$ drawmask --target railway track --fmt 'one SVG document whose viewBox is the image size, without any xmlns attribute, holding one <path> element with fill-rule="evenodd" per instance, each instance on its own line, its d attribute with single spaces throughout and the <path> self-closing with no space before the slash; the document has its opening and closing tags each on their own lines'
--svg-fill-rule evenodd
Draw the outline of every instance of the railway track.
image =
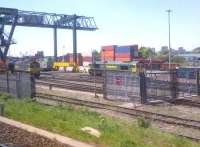
<svg viewBox="0 0 200 147">
<path fill-rule="evenodd" d="M 42 80 L 54 79 L 58 80 L 62 80 L 75 81 L 82 82 L 86 82 L 95 83 L 93 82 L 99 83 L 103 83 L 104 81 L 102 77 L 95 77 L 88 75 L 71 75 L 65 76 L 45 75 L 41 75 L 40 78 Z"/>
<path fill-rule="evenodd" d="M 45 81 L 41 80 L 37 80 L 36 83 L 38 85 L 42 85 L 47 86 L 51 89 L 53 87 L 67 89 L 80 91 L 89 92 L 95 92 L 95 91 L 100 94 L 104 93 L 103 92 L 103 90 L 102 86 L 96 85 L 95 87 L 95 85 L 90 83 L 88 84 L 78 83 L 66 81 L 50 80 Z"/>
<path fill-rule="evenodd" d="M 36 94 L 37 99 L 39 99 L 45 101 L 61 104 L 62 105 L 63 103 L 66 104 L 82 106 L 87 106 L 85 107 L 93 108 L 109 110 L 111 111 L 129 115 L 133 117 L 143 117 L 150 120 L 155 121 L 161 122 L 169 124 L 183 126 L 187 128 L 192 128 L 200 130 L 200 121 L 196 120 L 186 119 L 174 116 L 167 115 L 141 110 L 131 108 L 127 108 L 115 105 L 108 104 L 83 100 L 61 96 L 49 94 L 39 93 Z M 200 141 L 200 138 L 194 138 L 189 136 L 179 135 L 193 140 Z"/>
<path fill-rule="evenodd" d="M 200 101 L 196 101 L 184 98 L 180 98 L 176 99 L 170 102 L 174 104 L 183 105 L 190 106 L 200 108 Z"/>
<path fill-rule="evenodd" d="M 103 79 L 101 78 L 96 79 L 96 87 L 93 80 L 91 76 L 89 75 L 73 75 L 69 74 L 69 76 L 64 77 L 64 76 L 44 75 L 38 81 L 37 79 L 37 84 L 43 85 L 51 87 L 55 87 L 73 90 L 75 90 L 87 92 L 95 92 L 95 89 L 97 93 L 102 94 L 103 92 L 103 87 L 102 82 L 103 84 Z M 167 101 L 174 104 L 179 105 L 185 105 L 189 106 L 196 107 L 200 108 L 200 102 L 187 99 L 183 98 L 179 98 L 175 100 L 172 100 L 164 98 Z M 163 89 L 164 90 L 168 88 L 169 90 L 171 86 L 167 85 L 162 85 L 163 83 L 159 81 L 156 81 L 160 84 L 159 89 Z M 154 87 L 154 85 L 150 84 L 149 87 L 153 88 L 157 88 L 159 87 Z M 162 97 L 157 97 L 158 99 L 162 99 Z"/>
<path fill-rule="evenodd" d="M 151 120 L 164 122 L 170 124 L 181 125 L 187 127 L 198 129 L 200 130 L 200 121 L 188 119 L 181 118 L 179 117 L 162 114 L 152 112 L 141 110 L 131 108 L 127 108 L 115 105 L 108 104 L 90 101 L 77 99 L 73 98 L 70 98 L 62 96 L 47 94 L 37 93 L 36 96 L 37 97 L 39 98 L 57 102 L 73 104 L 77 105 L 103 109 L 109 110 L 122 113 L 127 114 L 132 116 L 141 117 L 141 116 Z"/>
</svg>

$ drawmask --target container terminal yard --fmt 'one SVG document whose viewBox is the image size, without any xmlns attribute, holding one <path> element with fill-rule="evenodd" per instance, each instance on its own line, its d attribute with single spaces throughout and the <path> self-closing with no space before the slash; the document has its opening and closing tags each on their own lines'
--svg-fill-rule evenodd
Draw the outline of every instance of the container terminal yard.
<svg viewBox="0 0 200 147">
<path fill-rule="evenodd" d="M 165 59 L 146 55 L 142 50 L 147 49 L 153 54 L 152 50 L 139 45 L 136 43 L 120 45 L 117 44 L 101 45 L 99 51 L 94 50 L 90 55 L 85 56 L 81 51 L 77 51 L 77 31 L 99 31 L 94 18 L 75 14 L 71 15 L 21 10 L 14 8 L 8 8 L 0 7 L 0 13 L 0 93 L 0 147 L 17 146 L 84 146 L 118 146 L 123 147 L 146 146 L 159 146 L 162 144 L 150 144 L 153 142 L 151 129 L 159 130 L 157 131 L 171 136 L 162 138 L 161 142 L 169 141 L 163 146 L 200 146 L 200 83 L 199 66 L 191 66 L 174 61 L 170 63 Z M 13 37 L 15 30 L 19 26 L 24 27 L 49 28 L 53 30 L 53 38 L 54 56 L 45 56 L 43 51 L 38 51 L 35 55 L 20 57 L 8 56 L 8 51 L 14 42 Z M 58 56 L 57 49 L 57 29 L 62 30 L 72 30 L 73 38 L 73 53 L 65 52 L 62 56 Z M 142 130 L 147 139 L 143 139 L 139 142 L 138 136 L 130 136 L 134 132 L 128 133 L 128 139 L 123 131 L 128 129 L 122 128 L 126 126 L 132 128 L 133 122 L 137 129 Z M 118 131 L 125 136 L 125 142 L 122 137 L 116 136 L 112 137 L 109 133 L 118 133 Z M 172 139 L 180 141 L 180 144 L 173 144 Z M 5 29 L 6 25 L 11 27 L 9 32 Z M 119 137 L 117 141 L 111 139 Z M 73 112 L 72 117 L 68 114 Z M 80 118 L 82 115 L 85 119 Z"/>
</svg>

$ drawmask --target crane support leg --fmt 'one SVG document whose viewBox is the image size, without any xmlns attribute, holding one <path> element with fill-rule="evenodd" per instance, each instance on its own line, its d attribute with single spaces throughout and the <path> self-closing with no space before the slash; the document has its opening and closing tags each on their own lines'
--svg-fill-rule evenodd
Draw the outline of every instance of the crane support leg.
<svg viewBox="0 0 200 147">
<path fill-rule="evenodd" d="M 77 63 L 77 38 L 76 25 L 76 15 L 74 15 L 73 28 L 73 60 L 76 65 Z"/>
<path fill-rule="evenodd" d="M 7 55 L 9 47 L 10 47 L 10 45 L 12 38 L 16 25 L 18 17 L 18 16 L 17 14 L 14 18 L 14 20 L 11 27 L 10 33 L 8 37 L 7 43 L 4 51 L 4 60 L 6 60 Z"/>
<path fill-rule="evenodd" d="M 54 61 L 57 61 L 57 28 L 54 28 Z"/>
</svg>

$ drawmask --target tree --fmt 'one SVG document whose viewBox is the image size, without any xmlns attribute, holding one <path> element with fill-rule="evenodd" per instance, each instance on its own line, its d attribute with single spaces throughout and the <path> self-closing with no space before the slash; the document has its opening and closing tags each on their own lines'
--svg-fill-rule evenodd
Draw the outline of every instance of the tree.
<svg viewBox="0 0 200 147">
<path fill-rule="evenodd" d="M 175 56 L 173 57 L 172 58 L 172 63 L 183 64 L 186 62 L 185 58 L 180 56 Z"/>
<path fill-rule="evenodd" d="M 193 48 L 192 53 L 200 53 L 200 47 L 198 47 L 194 49 Z"/>
<path fill-rule="evenodd" d="M 155 58 L 166 61 L 167 63 L 169 60 L 169 51 L 167 50 L 161 50 L 157 53 L 157 57 Z"/>
<path fill-rule="evenodd" d="M 155 55 L 155 51 L 154 53 L 150 48 L 145 47 L 141 47 L 139 50 L 139 55 L 141 55 L 143 57 L 147 58 L 152 57 L 150 58 L 155 57 L 156 53 Z"/>
</svg>

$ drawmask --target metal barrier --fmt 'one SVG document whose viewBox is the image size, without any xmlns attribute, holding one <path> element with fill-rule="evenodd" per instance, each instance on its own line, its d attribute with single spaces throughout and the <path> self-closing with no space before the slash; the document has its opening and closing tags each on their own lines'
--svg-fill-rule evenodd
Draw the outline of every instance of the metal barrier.
<svg viewBox="0 0 200 147">
<path fill-rule="evenodd" d="M 106 72 L 105 70 L 104 87 L 104 98 L 111 100 L 129 101 L 145 103 L 151 100 L 162 100 L 167 101 L 180 97 L 191 97 L 196 95 L 200 95 L 199 71 L 194 72 L 196 73 L 189 74 L 187 74 L 191 76 L 185 77 L 179 76 L 178 70 L 168 71 L 162 71 L 146 72 L 134 73 L 127 71 L 117 71 L 107 70 Z"/>
<path fill-rule="evenodd" d="M 105 72 L 104 92 L 104 98 L 111 100 L 130 101 L 140 101 L 140 83 L 139 81 L 140 79 L 138 74 L 133 74 L 132 72 L 124 71 L 117 71 L 108 70 L 106 71 Z"/>
<path fill-rule="evenodd" d="M 146 99 L 157 99 L 168 100 L 172 98 L 176 98 L 176 83 L 177 85 L 176 78 L 176 73 L 173 71 L 165 71 L 163 72 L 159 71 L 157 72 L 153 71 L 155 72 L 150 72 L 145 74 L 146 86 Z"/>
<path fill-rule="evenodd" d="M 200 95 L 199 76 L 199 71 L 192 71 L 187 74 L 184 73 L 184 77 L 179 71 L 180 70 L 175 70 L 173 71 L 158 72 L 150 73 L 146 73 L 146 88 L 147 93 L 146 98 L 149 99 L 158 99 L 167 100 L 176 98 L 181 97 L 190 97 L 198 95 Z"/>
<path fill-rule="evenodd" d="M 33 97 L 35 93 L 35 81 L 34 77 L 32 77 L 30 73 L 26 72 L 16 72 L 12 73 L 8 72 L 4 72 L 0 73 L 0 92 L 6 92 L 11 94 L 16 97 L 20 98 L 25 97 Z"/>
</svg>

